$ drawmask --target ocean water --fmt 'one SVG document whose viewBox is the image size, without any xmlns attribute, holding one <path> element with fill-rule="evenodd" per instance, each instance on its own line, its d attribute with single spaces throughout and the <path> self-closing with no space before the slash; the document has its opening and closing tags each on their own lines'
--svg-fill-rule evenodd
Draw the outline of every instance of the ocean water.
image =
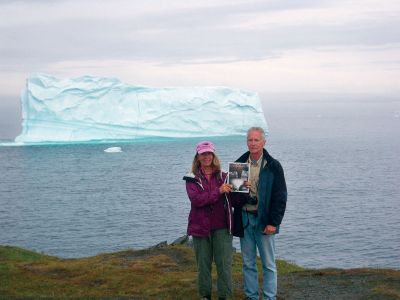
<svg viewBox="0 0 400 300">
<path fill-rule="evenodd" d="M 383 267 L 400 269 L 400 136 L 400 104 L 396 101 L 372 100 L 360 102 L 334 101 L 296 103 L 288 101 L 264 107 L 270 127 L 267 149 L 284 167 L 289 196 L 286 213 L 276 243 L 278 257 L 308 267 Z M 144 248 L 166 240 L 170 242 L 186 233 L 187 219 L 190 207 L 182 177 L 190 168 L 195 145 L 200 139 L 187 139 L 107 145 L 103 144 L 9 147 L 0 147 L 0 244 L 18 246 L 62 257 L 81 257 L 130 248 Z M 245 137 L 210 138 L 215 144 L 224 168 L 246 150 Z M 107 153 L 103 150 L 110 146 L 121 146 L 123 153 Z M 239 243 L 235 237 L 234 244 L 239 250 Z"/>
</svg>

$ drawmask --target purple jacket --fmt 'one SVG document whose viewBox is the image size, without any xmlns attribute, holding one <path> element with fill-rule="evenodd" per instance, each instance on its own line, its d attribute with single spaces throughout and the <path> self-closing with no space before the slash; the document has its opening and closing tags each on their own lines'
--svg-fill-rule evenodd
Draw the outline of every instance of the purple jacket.
<svg viewBox="0 0 400 300">
<path fill-rule="evenodd" d="M 227 173 L 223 172 L 212 174 L 211 180 L 209 184 L 202 173 L 196 174 L 190 173 L 183 177 L 186 182 L 186 188 L 188 196 L 191 202 L 191 209 L 189 214 L 187 234 L 198 237 L 205 237 L 209 236 L 211 229 L 211 213 L 213 205 L 220 201 L 224 201 L 224 208 L 226 224 L 226 228 L 228 228 L 230 233 L 231 233 L 233 227 L 232 208 L 232 203 L 225 194 L 219 194 L 219 187 L 224 183 Z"/>
</svg>

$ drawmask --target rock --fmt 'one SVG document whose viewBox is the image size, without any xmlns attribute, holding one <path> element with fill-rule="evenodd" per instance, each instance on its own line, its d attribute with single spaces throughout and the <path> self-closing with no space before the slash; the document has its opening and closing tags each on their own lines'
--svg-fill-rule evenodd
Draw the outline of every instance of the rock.
<svg viewBox="0 0 400 300">
<path fill-rule="evenodd" d="M 184 235 L 184 236 L 178 238 L 171 243 L 171 245 L 183 245 L 187 244 L 189 239 L 188 235 Z"/>
<path fill-rule="evenodd" d="M 156 249 L 168 246 L 168 245 L 167 241 L 162 241 L 164 242 L 161 242 L 153 246 L 149 247 L 149 249 Z"/>
</svg>

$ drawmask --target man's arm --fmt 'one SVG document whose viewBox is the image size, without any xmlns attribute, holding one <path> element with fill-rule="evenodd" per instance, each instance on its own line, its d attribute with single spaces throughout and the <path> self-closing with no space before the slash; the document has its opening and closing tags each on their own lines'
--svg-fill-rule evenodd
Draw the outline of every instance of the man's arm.
<svg viewBox="0 0 400 300">
<path fill-rule="evenodd" d="M 283 169 L 281 165 L 278 161 L 275 161 L 275 172 L 274 181 L 272 186 L 271 199 L 271 204 L 269 216 L 268 220 L 269 220 L 267 225 L 271 225 L 275 227 L 281 224 L 285 211 L 286 207 L 287 197 L 287 190 L 285 178 Z"/>
</svg>

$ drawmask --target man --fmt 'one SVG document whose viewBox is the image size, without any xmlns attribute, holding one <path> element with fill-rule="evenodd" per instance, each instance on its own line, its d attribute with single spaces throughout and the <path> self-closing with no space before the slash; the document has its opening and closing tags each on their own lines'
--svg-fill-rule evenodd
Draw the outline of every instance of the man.
<svg viewBox="0 0 400 300">
<path fill-rule="evenodd" d="M 244 292 L 247 300 L 259 300 L 259 295 L 258 276 L 256 263 L 257 251 L 257 247 L 259 252 L 262 263 L 263 276 L 262 291 L 264 300 L 269 299 L 276 299 L 277 295 L 277 272 L 275 260 L 275 236 L 279 231 L 279 226 L 283 218 L 286 206 L 287 196 L 287 189 L 283 170 L 281 164 L 268 153 L 264 148 L 266 141 L 264 130 L 259 127 L 251 127 L 247 133 L 247 145 L 249 151 L 243 154 L 236 162 L 250 162 L 250 178 L 247 185 L 250 189 L 249 194 L 237 194 L 233 197 L 241 197 L 245 203 L 241 209 L 235 209 L 235 214 L 234 219 L 235 229 L 233 234 L 240 237 L 241 250 L 243 262 Z"/>
</svg>

